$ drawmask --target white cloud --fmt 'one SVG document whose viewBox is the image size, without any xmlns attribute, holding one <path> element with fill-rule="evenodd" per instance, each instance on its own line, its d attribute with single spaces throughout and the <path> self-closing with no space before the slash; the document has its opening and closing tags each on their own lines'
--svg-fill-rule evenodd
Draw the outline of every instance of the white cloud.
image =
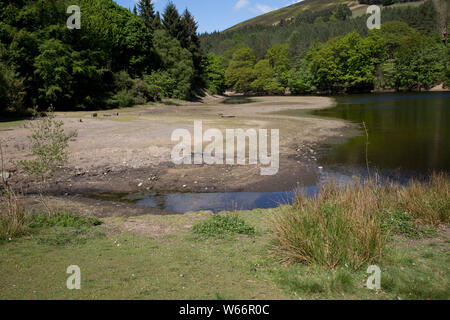
<svg viewBox="0 0 450 320">
<path fill-rule="evenodd" d="M 264 14 L 275 10 L 279 8 L 275 7 L 272 7 L 268 5 L 257 3 L 254 7 L 250 8 L 251 11 L 256 14 Z"/>
<path fill-rule="evenodd" d="M 250 5 L 250 4 L 249 0 L 238 0 L 234 6 L 233 9 L 236 10 L 236 11 L 241 9 Z"/>
</svg>

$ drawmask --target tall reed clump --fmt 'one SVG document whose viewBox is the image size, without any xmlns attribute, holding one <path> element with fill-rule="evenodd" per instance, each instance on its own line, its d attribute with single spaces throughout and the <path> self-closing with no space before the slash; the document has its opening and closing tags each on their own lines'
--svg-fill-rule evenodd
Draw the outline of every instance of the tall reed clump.
<svg viewBox="0 0 450 320">
<path fill-rule="evenodd" d="M 286 262 L 299 262 L 322 265 L 334 270 L 337 266 L 346 266 L 356 270 L 366 263 L 371 263 L 380 259 L 388 236 L 381 232 L 380 220 L 377 214 L 379 207 L 379 203 L 374 185 L 368 184 L 358 184 L 350 186 L 339 186 L 331 182 L 321 187 L 319 195 L 315 198 L 309 200 L 303 193 L 299 193 L 292 207 L 281 211 L 273 217 L 272 225 L 277 241 L 275 253 Z"/>
<path fill-rule="evenodd" d="M 412 224 L 423 223 L 434 226 L 443 223 L 448 223 L 450 211 L 449 177 L 445 174 L 433 174 L 428 183 L 413 181 L 406 187 L 388 183 L 381 186 L 372 180 L 343 186 L 330 182 L 322 186 L 317 197 L 309 199 L 302 193 L 298 194 L 293 206 L 281 209 L 273 218 L 272 225 L 276 240 L 274 253 L 283 260 L 287 262 L 298 262 L 321 265 L 333 269 L 339 266 L 346 266 L 355 270 L 361 268 L 364 264 L 378 262 L 382 257 L 385 245 L 396 225 L 395 216 L 391 212 L 398 212 L 411 218 Z"/>
<path fill-rule="evenodd" d="M 15 193 L 11 189 L 7 189 L 4 194 L 0 196 L 0 240 L 6 240 L 20 236 L 26 233 L 29 229 L 29 217 L 27 213 L 24 209 L 20 204 Z"/>
<path fill-rule="evenodd" d="M 0 240 L 7 240 L 22 235 L 28 231 L 29 223 L 28 214 L 20 204 L 18 199 L 13 189 L 9 185 L 4 175 L 4 162 L 3 149 L 0 142 L 0 171 L 1 175 L 0 184 Z"/>
<path fill-rule="evenodd" d="M 397 205 L 400 209 L 410 213 L 416 220 L 418 222 L 424 223 L 435 226 L 444 223 L 450 223 L 450 180 L 448 174 L 444 173 L 435 173 L 431 175 L 429 183 L 424 183 L 412 180 L 407 188 L 400 188 L 397 193 L 398 197 Z"/>
</svg>

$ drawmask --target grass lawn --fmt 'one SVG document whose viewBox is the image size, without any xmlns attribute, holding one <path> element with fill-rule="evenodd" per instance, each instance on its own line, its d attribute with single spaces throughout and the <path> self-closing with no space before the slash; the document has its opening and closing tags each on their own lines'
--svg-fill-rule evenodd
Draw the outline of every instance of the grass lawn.
<svg viewBox="0 0 450 320">
<path fill-rule="evenodd" d="M 211 237 L 195 234 L 190 227 L 210 217 L 208 213 L 167 216 L 146 216 L 126 218 L 106 218 L 100 226 L 84 228 L 47 227 L 33 230 L 26 237 L 0 242 L 0 299 L 450 299 L 449 270 L 450 262 L 448 233 L 442 228 L 430 239 L 410 239 L 393 237 L 388 244 L 385 256 L 379 265 L 382 271 L 380 293 L 365 288 L 367 265 L 356 272 L 344 267 L 332 271 L 319 266 L 298 264 L 284 265 L 271 254 L 274 238 L 269 226 L 269 217 L 282 208 L 271 210 L 256 210 L 237 213 L 240 217 L 257 231 L 254 235 L 233 234 Z M 66 268 L 71 265 L 78 265 L 81 270 L 81 290 L 67 290 L 66 285 Z"/>
</svg>

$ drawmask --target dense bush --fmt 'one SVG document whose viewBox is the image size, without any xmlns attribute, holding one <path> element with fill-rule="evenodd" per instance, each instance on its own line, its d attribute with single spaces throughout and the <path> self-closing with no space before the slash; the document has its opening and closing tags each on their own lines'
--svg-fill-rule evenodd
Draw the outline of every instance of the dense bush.
<svg viewBox="0 0 450 320">
<path fill-rule="evenodd" d="M 133 13 L 117 4 L 112 0 L 44 0 L 40 1 L 1 1 L 0 6 L 0 90 L 1 112 L 19 112 L 24 109 L 37 107 L 42 111 L 53 105 L 55 110 L 112 107 L 122 107 L 158 99 L 163 96 L 185 99 L 190 97 L 200 84 L 201 60 L 195 20 L 187 9 L 180 17 L 174 5 L 170 3 L 161 21 L 159 14 L 155 14 L 152 1 L 142 0 L 138 2 L 138 9 Z M 66 10 L 69 5 L 78 5 L 82 11 L 81 30 L 69 30 L 66 26 L 67 15 Z M 170 75 L 172 81 L 165 81 L 163 88 L 147 80 L 150 74 L 154 78 L 165 72 Z M 170 33 L 174 28 L 179 32 L 175 35 Z"/>
</svg>

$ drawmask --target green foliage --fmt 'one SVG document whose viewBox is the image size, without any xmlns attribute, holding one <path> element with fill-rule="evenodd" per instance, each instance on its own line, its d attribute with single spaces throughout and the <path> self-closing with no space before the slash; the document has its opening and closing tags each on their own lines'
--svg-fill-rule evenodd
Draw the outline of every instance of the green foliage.
<svg viewBox="0 0 450 320">
<path fill-rule="evenodd" d="M 290 67 L 289 44 L 276 44 L 269 48 L 267 52 L 266 56 L 269 61 L 271 68 L 273 68 L 276 73 L 278 81 L 285 87 L 287 84 L 288 78 L 288 74 Z"/>
<path fill-rule="evenodd" d="M 28 232 L 30 224 L 28 212 L 23 208 L 13 190 L 5 181 L 1 181 L 0 186 L 0 240 L 7 240 L 22 236 Z"/>
<path fill-rule="evenodd" d="M 244 220 L 236 215 L 215 215 L 203 222 L 198 223 L 192 228 L 193 232 L 199 235 L 210 237 L 222 236 L 235 234 L 252 235 L 256 234 L 255 228 L 246 223 Z"/>
<path fill-rule="evenodd" d="M 85 217 L 78 215 L 72 213 L 68 211 L 55 212 L 55 213 L 51 215 L 45 214 L 38 215 L 33 217 L 31 225 L 32 228 L 49 228 L 56 227 L 71 228 L 80 229 L 85 227 L 102 225 L 102 221 L 96 218 L 92 217 Z"/>
<path fill-rule="evenodd" d="M 162 75 L 162 78 L 167 79 L 168 77 L 171 81 L 164 81 L 163 91 L 170 97 L 181 99 L 188 99 L 191 95 L 192 83 L 195 73 L 192 55 L 188 50 L 183 48 L 178 40 L 173 38 L 164 30 L 155 30 L 154 42 L 155 48 L 160 57 L 161 57 L 162 65 L 160 72 L 167 71 L 167 75 Z"/>
<path fill-rule="evenodd" d="M 353 32 L 344 37 L 339 37 L 331 40 L 316 50 L 312 49 L 309 53 L 312 71 L 315 74 L 318 87 L 323 90 L 340 91 L 344 88 L 350 90 L 364 90 L 373 86 L 375 67 L 379 63 L 381 52 L 380 45 L 370 38 L 362 38 L 357 32 Z"/>
<path fill-rule="evenodd" d="M 311 93 L 317 90 L 316 86 L 314 84 L 314 76 L 312 72 L 308 62 L 306 60 L 302 59 L 299 63 L 296 68 L 291 69 L 288 74 L 288 85 L 294 93 Z"/>
<path fill-rule="evenodd" d="M 200 80 L 202 58 L 195 19 L 186 9 L 181 18 L 173 4 L 168 4 L 166 22 L 168 37 L 169 57 L 161 41 L 155 47 L 152 39 L 162 40 L 153 32 L 162 28 L 158 13 L 154 12 L 153 3 L 149 0 L 141 0 L 135 14 L 117 4 L 112 0 L 75 0 L 69 5 L 79 5 L 82 11 L 81 30 L 68 30 L 66 26 L 68 1 L 54 0 L 3 2 L 0 14 L 0 66 L 2 73 L 0 80 L 0 99 L 2 103 L 0 112 L 19 112 L 24 109 L 37 107 L 41 111 L 53 106 L 57 110 L 95 108 L 125 106 L 154 100 L 161 92 L 166 91 L 172 97 L 185 99 L 191 96 L 191 90 L 202 85 Z M 167 71 L 179 85 L 161 91 L 152 85 L 148 86 L 143 84 L 143 79 L 153 73 Z M 116 73 L 124 71 L 136 84 L 128 88 L 117 86 Z M 169 58 L 177 63 L 167 62 Z M 179 42 L 176 46 L 173 41 Z"/>
<path fill-rule="evenodd" d="M 428 37 L 424 36 L 416 36 L 405 39 L 400 46 L 396 56 L 396 72 L 395 76 L 396 82 L 396 88 L 401 90 L 424 89 L 428 89 L 445 78 L 443 74 L 445 67 L 442 57 L 445 57 L 445 48 Z"/>
<path fill-rule="evenodd" d="M 248 48 L 239 48 L 235 51 L 227 69 L 225 74 L 226 84 L 230 87 L 238 91 L 249 91 L 251 88 L 251 84 L 255 79 L 253 68 L 256 62 L 256 58 L 252 50 Z"/>
<path fill-rule="evenodd" d="M 222 56 L 218 56 L 212 53 L 210 53 L 204 58 L 203 63 L 203 67 L 202 67 L 204 74 L 206 86 L 208 90 L 211 94 L 220 94 L 224 92 L 226 88 L 225 79 L 225 74 L 226 70 L 225 65 L 225 58 Z"/>
<path fill-rule="evenodd" d="M 39 100 L 44 101 L 46 105 L 62 105 L 71 98 L 73 94 L 72 87 L 73 78 L 71 72 L 72 61 L 69 47 L 59 40 L 53 39 L 49 39 L 42 44 L 39 48 L 40 53 L 35 59 L 35 70 L 34 74 L 39 78 L 41 84 L 39 88 Z"/>
<path fill-rule="evenodd" d="M 284 90 L 284 87 L 280 84 L 278 80 L 276 71 L 271 67 L 269 58 L 264 60 L 260 60 L 254 67 L 254 74 L 256 78 L 251 84 L 252 89 L 256 91 L 263 91 L 271 93 L 280 92 Z"/>
<path fill-rule="evenodd" d="M 180 40 L 182 36 L 182 28 L 181 19 L 176 7 L 173 2 L 169 2 L 167 6 L 165 8 L 162 19 L 162 24 L 164 28 L 171 37 Z"/>
<path fill-rule="evenodd" d="M 414 90 L 427 89 L 441 82 L 447 82 L 448 76 L 447 61 L 443 45 L 436 35 L 438 20 L 437 10 L 432 1 L 413 7 L 384 8 L 382 12 L 383 22 L 381 30 L 368 30 L 366 24 L 367 16 L 351 18 L 351 12 L 346 4 L 331 6 L 327 0 L 317 4 L 317 10 L 303 10 L 295 17 L 270 26 L 261 24 L 232 29 L 221 33 L 204 34 L 200 37 L 204 51 L 223 55 L 223 59 L 228 62 L 226 74 L 226 86 L 237 91 L 277 92 L 281 88 L 289 87 L 293 93 L 326 92 L 361 92 L 379 89 Z M 265 59 L 269 59 L 269 65 L 275 72 L 276 82 L 271 70 L 267 66 Z M 264 19 L 269 15 L 260 16 Z"/>
<path fill-rule="evenodd" d="M 403 212 L 399 210 L 386 210 L 381 214 L 382 220 L 381 226 L 384 232 L 392 232 L 392 233 L 405 236 L 409 238 L 419 238 L 421 234 L 419 227 L 415 222 L 414 218 L 411 214 L 407 212 Z"/>
<path fill-rule="evenodd" d="M 123 108 L 132 106 L 135 102 L 135 100 L 133 96 L 130 92 L 131 91 L 124 90 L 120 90 L 120 91 L 113 95 L 111 99 L 109 100 L 108 101 L 108 105 L 114 108 Z"/>
<path fill-rule="evenodd" d="M 156 16 L 155 13 L 154 9 L 154 5 L 151 0 L 139 0 L 137 4 L 137 12 L 148 28 L 154 28 L 154 21 Z"/>
<path fill-rule="evenodd" d="M 67 149 L 69 141 L 78 135 L 76 131 L 65 134 L 63 127 L 63 121 L 56 120 L 54 114 L 51 113 L 47 116 L 31 122 L 28 125 L 32 132 L 28 138 L 29 142 L 27 146 L 33 159 L 31 160 L 20 160 L 17 163 L 26 173 L 39 179 L 43 182 L 47 179 L 52 177 L 56 171 L 58 167 L 64 165 L 68 158 Z"/>
<path fill-rule="evenodd" d="M 23 112 L 23 98 L 25 94 L 24 89 L 23 80 L 22 78 L 18 78 L 18 74 L 11 69 L 11 68 L 0 61 L 0 114 L 16 113 Z"/>
</svg>

